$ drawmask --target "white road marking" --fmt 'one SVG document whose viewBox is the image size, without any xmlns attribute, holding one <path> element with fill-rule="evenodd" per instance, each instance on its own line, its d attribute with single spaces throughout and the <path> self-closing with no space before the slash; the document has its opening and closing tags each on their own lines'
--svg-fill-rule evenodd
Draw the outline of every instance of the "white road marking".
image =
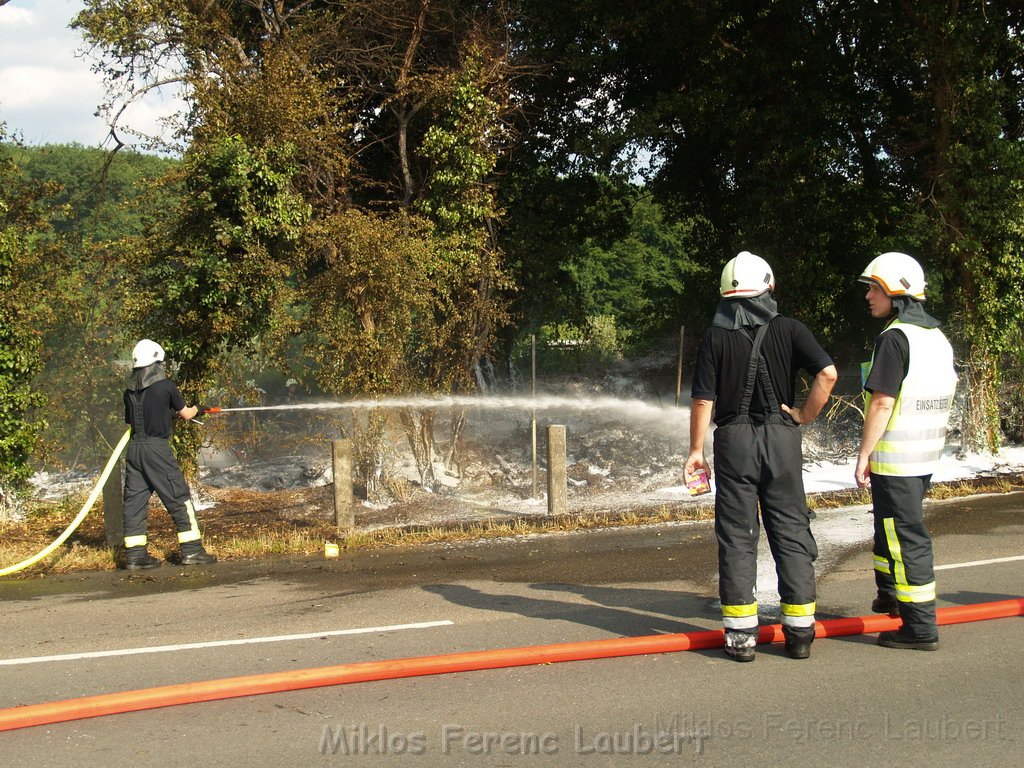
<svg viewBox="0 0 1024 768">
<path fill-rule="evenodd" d="M 18 665 L 35 663 L 145 654 L 230 646 L 323 638 L 333 636 L 374 633 L 454 625 L 451 620 L 436 621 L 364 628 L 337 630 L 299 634 L 194 643 L 68 654 L 8 659 L 0 659 L 0 665 Z"/>
<path fill-rule="evenodd" d="M 1024 555 L 1020 556 L 1015 556 L 959 563 L 949 564 L 933 567 L 936 571 L 985 565 L 999 563 L 1024 560 Z"/>
</svg>

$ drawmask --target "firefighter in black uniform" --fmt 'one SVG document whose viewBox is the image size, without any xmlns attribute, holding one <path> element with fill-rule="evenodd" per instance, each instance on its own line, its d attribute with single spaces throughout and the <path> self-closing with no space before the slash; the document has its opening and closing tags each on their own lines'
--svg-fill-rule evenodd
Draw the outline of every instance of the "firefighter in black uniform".
<svg viewBox="0 0 1024 768">
<path fill-rule="evenodd" d="M 820 413 L 837 379 L 836 367 L 805 324 L 780 315 L 772 295 L 776 283 L 768 262 L 745 250 L 727 263 L 721 276 L 721 299 L 711 325 L 700 343 L 693 380 L 690 425 L 690 451 L 685 468 L 687 478 L 700 469 L 709 470 L 704 453 L 705 440 L 714 410 L 714 468 L 716 476 L 715 525 L 719 556 L 719 585 L 727 655 L 738 661 L 753 661 L 759 626 L 756 595 L 757 549 L 759 535 L 758 504 L 776 566 L 787 652 L 794 658 L 808 658 L 814 636 L 815 584 L 813 564 L 818 552 L 811 532 L 802 476 L 801 424 L 809 423 Z M 796 373 L 801 368 L 814 378 L 805 405 L 795 408 Z"/>
<path fill-rule="evenodd" d="M 127 451 L 124 496 L 124 524 L 125 566 L 129 571 L 158 567 L 162 562 L 149 553 L 147 547 L 147 505 L 154 490 L 175 522 L 181 554 L 181 563 L 185 565 L 216 563 L 216 557 L 206 552 L 201 542 L 201 535 L 189 488 L 169 445 L 173 414 L 185 419 L 195 418 L 203 409 L 187 406 L 179 390 L 166 376 L 163 365 L 165 354 L 160 344 L 144 338 L 133 349 L 133 385 L 124 393 L 125 419 L 131 426 L 132 432 Z"/>
</svg>

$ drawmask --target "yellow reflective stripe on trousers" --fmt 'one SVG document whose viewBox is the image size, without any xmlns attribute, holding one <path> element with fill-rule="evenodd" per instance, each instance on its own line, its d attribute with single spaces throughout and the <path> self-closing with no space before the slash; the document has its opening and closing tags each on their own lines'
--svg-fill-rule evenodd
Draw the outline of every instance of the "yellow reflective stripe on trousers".
<svg viewBox="0 0 1024 768">
<path fill-rule="evenodd" d="M 758 611 L 758 605 L 755 601 L 754 603 L 743 605 L 722 605 L 722 615 L 725 617 L 741 617 L 756 616 Z"/>
<path fill-rule="evenodd" d="M 884 518 L 883 523 L 888 547 L 890 554 L 895 566 L 894 578 L 896 585 L 907 584 L 904 564 L 902 558 L 902 553 L 901 546 L 896 533 L 894 518 Z"/>
<path fill-rule="evenodd" d="M 124 537 L 124 547 L 129 548 L 143 546 L 147 546 L 148 540 L 147 535 L 143 534 L 143 535 L 128 536 Z"/>
<path fill-rule="evenodd" d="M 812 602 L 804 604 L 788 604 L 783 602 L 780 607 L 783 615 L 798 616 L 813 616 L 816 608 L 816 603 Z"/>
<path fill-rule="evenodd" d="M 815 621 L 814 617 L 816 606 L 814 602 L 803 604 L 788 604 L 784 602 L 780 604 L 782 614 L 781 619 L 781 624 L 792 627 L 809 627 L 814 625 Z"/>
<path fill-rule="evenodd" d="M 917 586 L 896 583 L 895 590 L 897 599 L 902 602 L 919 603 L 934 601 L 936 598 L 936 586 L 934 581 L 928 584 Z"/>
<path fill-rule="evenodd" d="M 186 510 L 191 526 L 189 530 L 177 533 L 177 538 L 179 543 L 185 543 L 200 540 L 201 534 L 192 502 L 188 501 L 186 504 Z"/>
<path fill-rule="evenodd" d="M 897 599 L 902 602 L 922 603 L 936 600 L 935 581 L 922 585 L 910 585 L 907 581 L 901 548 L 895 529 L 894 518 L 884 518 L 883 523 L 890 552 L 895 565 L 894 584 Z"/>
<path fill-rule="evenodd" d="M 723 624 L 726 629 L 744 629 L 749 630 L 758 627 L 758 606 L 756 602 L 744 605 L 722 605 Z"/>
<path fill-rule="evenodd" d="M 874 570 L 878 571 L 885 574 L 891 574 L 891 570 L 887 559 L 875 555 L 873 556 L 874 564 Z"/>
</svg>

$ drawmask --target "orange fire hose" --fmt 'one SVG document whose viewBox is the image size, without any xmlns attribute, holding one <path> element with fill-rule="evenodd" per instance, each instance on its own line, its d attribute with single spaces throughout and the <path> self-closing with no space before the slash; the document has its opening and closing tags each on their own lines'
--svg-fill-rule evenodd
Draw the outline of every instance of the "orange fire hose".
<svg viewBox="0 0 1024 768">
<path fill-rule="evenodd" d="M 360 663 L 203 681 L 22 706 L 0 710 L 0 731 L 170 706 L 318 687 L 428 675 L 669 652 L 708 649 L 723 646 L 723 630 L 705 631 L 457 653 L 443 655 Z M 945 625 L 1024 615 L 1024 599 L 1016 599 L 938 609 L 938 624 Z M 816 637 L 836 637 L 898 629 L 902 619 L 879 615 L 826 620 L 816 623 Z M 761 627 L 759 642 L 770 643 L 783 641 L 781 624 Z"/>
</svg>

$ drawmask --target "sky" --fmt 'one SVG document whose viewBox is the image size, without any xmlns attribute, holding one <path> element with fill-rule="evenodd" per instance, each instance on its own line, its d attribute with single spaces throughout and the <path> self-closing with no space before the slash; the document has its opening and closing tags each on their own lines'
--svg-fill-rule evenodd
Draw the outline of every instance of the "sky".
<svg viewBox="0 0 1024 768">
<path fill-rule="evenodd" d="M 109 128 L 102 119 L 94 114 L 106 98 L 101 77 L 91 71 L 89 60 L 83 56 L 84 45 L 79 33 L 68 28 L 70 21 L 84 6 L 80 0 L 13 0 L 0 7 L 0 122 L 6 123 L 8 134 L 17 134 L 28 145 L 75 142 L 88 146 L 100 146 L 107 137 Z M 169 93 L 134 106 L 126 115 L 128 126 L 145 133 L 160 134 L 160 117 L 173 113 L 179 105 Z M 130 144 L 134 138 L 119 131 L 120 140 Z"/>
</svg>

